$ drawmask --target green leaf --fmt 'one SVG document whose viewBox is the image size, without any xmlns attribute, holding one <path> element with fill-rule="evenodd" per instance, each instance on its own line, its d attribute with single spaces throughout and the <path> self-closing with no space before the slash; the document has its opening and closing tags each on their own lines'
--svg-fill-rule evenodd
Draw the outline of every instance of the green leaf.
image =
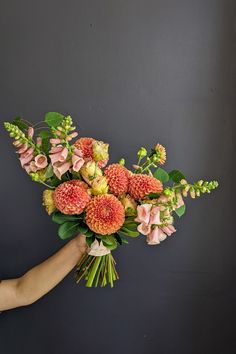
<svg viewBox="0 0 236 354">
<path fill-rule="evenodd" d="M 18 128 L 22 130 L 27 129 L 28 129 L 29 126 L 25 121 L 24 122 L 22 117 L 17 117 L 12 121 L 12 125 L 13 124 L 18 127 Z"/>
<path fill-rule="evenodd" d="M 184 205 L 182 205 L 182 206 L 176 209 L 175 208 L 175 213 L 180 217 L 184 215 L 186 210 L 186 206 Z"/>
<path fill-rule="evenodd" d="M 161 195 L 158 193 L 151 193 L 147 196 L 151 199 L 155 199 L 159 197 Z"/>
<path fill-rule="evenodd" d="M 52 164 L 50 163 L 47 168 L 45 174 L 45 178 L 47 179 L 53 176 L 54 173 L 53 170 Z"/>
<path fill-rule="evenodd" d="M 185 179 L 185 177 L 182 172 L 181 172 L 177 170 L 174 170 L 169 173 L 169 177 L 173 182 L 178 183 L 183 179 Z"/>
<path fill-rule="evenodd" d="M 131 237 L 135 237 L 139 236 L 139 232 L 137 231 L 132 231 L 127 228 L 123 226 L 120 230 L 120 232 L 121 232 L 126 235 Z"/>
<path fill-rule="evenodd" d="M 93 235 L 92 237 L 88 237 L 86 238 L 86 242 L 90 248 L 91 244 L 95 241 L 95 236 Z"/>
<path fill-rule="evenodd" d="M 81 219 L 77 216 L 73 215 L 69 215 L 63 214 L 57 211 L 53 213 L 52 218 L 53 221 L 58 224 L 62 224 L 67 221 L 76 221 L 78 224 Z"/>
<path fill-rule="evenodd" d="M 39 135 L 42 139 L 46 139 L 52 136 L 51 132 L 47 130 L 42 130 L 39 134 Z"/>
<path fill-rule="evenodd" d="M 122 245 L 123 241 L 122 243 L 122 239 L 121 236 L 117 233 L 115 233 L 114 236 L 115 237 L 117 242 L 121 245 Z"/>
<path fill-rule="evenodd" d="M 84 233 L 86 237 L 90 237 L 94 236 L 94 232 L 88 229 L 89 230 Z"/>
<path fill-rule="evenodd" d="M 62 224 L 61 224 L 58 230 L 58 234 L 61 239 L 66 239 L 71 237 L 75 235 L 78 231 L 78 227 L 79 223 L 77 222 L 66 222 Z"/>
<path fill-rule="evenodd" d="M 78 228 L 80 233 L 84 234 L 88 231 L 90 230 L 88 228 L 84 223 L 78 226 Z"/>
<path fill-rule="evenodd" d="M 138 223 L 134 222 L 125 222 L 123 226 L 124 227 L 131 231 L 137 231 Z"/>
<path fill-rule="evenodd" d="M 57 112 L 49 112 L 45 114 L 44 121 L 51 127 L 55 127 L 55 128 L 59 126 L 61 123 L 64 117 L 63 115 Z"/>
<path fill-rule="evenodd" d="M 158 168 L 154 173 L 154 177 L 163 183 L 168 182 L 169 180 L 169 175 L 164 169 L 160 168 Z"/>
<path fill-rule="evenodd" d="M 128 240 L 126 239 L 122 233 L 118 232 L 118 234 L 120 237 L 122 241 L 122 244 L 129 244 Z"/>
<path fill-rule="evenodd" d="M 115 244 L 116 241 L 113 235 L 106 235 L 101 238 L 104 244 L 108 245 L 112 245 Z"/>
</svg>

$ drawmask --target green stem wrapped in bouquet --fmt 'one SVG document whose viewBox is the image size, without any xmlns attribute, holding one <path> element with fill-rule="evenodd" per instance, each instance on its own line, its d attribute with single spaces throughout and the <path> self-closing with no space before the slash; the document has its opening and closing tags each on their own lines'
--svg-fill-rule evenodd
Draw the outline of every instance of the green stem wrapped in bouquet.
<svg viewBox="0 0 236 354">
<path fill-rule="evenodd" d="M 193 198 L 198 197 L 203 193 L 209 193 L 219 185 L 215 180 L 209 182 L 201 180 L 190 184 L 182 172 L 175 170 L 168 173 L 161 167 L 166 161 L 166 150 L 162 145 L 156 144 L 150 153 L 142 146 L 138 151 L 137 156 L 138 160 L 131 170 L 125 166 L 125 160 L 121 159 L 118 163 L 108 165 L 109 155 L 108 149 L 110 145 L 92 138 L 81 137 L 73 143 L 71 141 L 78 136 L 70 116 L 65 116 L 56 112 L 48 112 L 43 122 L 33 125 L 18 116 L 12 123 L 4 122 L 5 127 L 14 141 L 22 168 L 26 171 L 33 181 L 38 182 L 47 187 L 43 194 L 43 204 L 54 222 L 59 225 L 58 234 L 61 239 L 68 239 L 79 233 L 85 234 L 88 246 L 87 253 L 83 256 L 77 266 L 76 275 L 76 282 L 85 279 L 87 287 L 113 285 L 115 281 L 119 279 L 112 253 L 118 246 L 128 243 L 128 238 L 144 235 L 149 245 L 157 245 L 175 232 L 174 215 L 181 217 L 185 212 L 186 207 L 183 198 L 189 196 Z M 34 134 L 37 129 L 38 134 L 35 139 Z"/>
</svg>

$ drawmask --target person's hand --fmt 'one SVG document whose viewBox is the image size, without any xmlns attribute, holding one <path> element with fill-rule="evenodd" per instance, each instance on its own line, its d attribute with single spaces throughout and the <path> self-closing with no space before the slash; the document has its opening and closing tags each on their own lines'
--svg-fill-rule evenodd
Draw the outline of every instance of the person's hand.
<svg viewBox="0 0 236 354">
<path fill-rule="evenodd" d="M 88 247 L 86 240 L 86 236 L 82 234 L 80 234 L 75 237 L 76 244 L 80 252 L 83 254 L 85 253 Z"/>
</svg>

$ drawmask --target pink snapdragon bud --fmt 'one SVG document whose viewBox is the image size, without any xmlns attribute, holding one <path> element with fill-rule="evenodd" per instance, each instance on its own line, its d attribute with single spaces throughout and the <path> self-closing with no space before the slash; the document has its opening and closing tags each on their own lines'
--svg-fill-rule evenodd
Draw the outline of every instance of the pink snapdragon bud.
<svg viewBox="0 0 236 354">
<path fill-rule="evenodd" d="M 48 165 L 47 158 L 45 155 L 41 154 L 40 154 L 36 156 L 34 160 L 35 160 L 35 165 L 38 169 L 42 169 L 46 167 Z"/>
<path fill-rule="evenodd" d="M 31 147 L 22 154 L 21 155 L 19 159 L 22 167 L 28 163 L 33 159 L 33 153 L 34 149 Z"/>
<path fill-rule="evenodd" d="M 160 208 L 157 206 L 153 206 L 155 207 L 152 207 L 150 214 L 150 218 L 149 222 L 150 224 L 154 224 L 158 225 L 161 224 L 160 217 Z"/>
<path fill-rule="evenodd" d="M 41 137 L 37 137 L 36 140 L 36 144 L 39 146 L 43 145 L 42 144 L 42 138 Z"/>
<path fill-rule="evenodd" d="M 151 226 L 150 225 L 143 222 L 138 225 L 137 229 L 141 234 L 146 235 L 150 234 L 151 230 Z"/>
<path fill-rule="evenodd" d="M 78 155 L 73 154 L 72 157 L 72 166 L 73 164 L 72 169 L 76 172 L 78 172 L 84 164 L 85 162 L 83 158 L 78 156 Z"/>
<path fill-rule="evenodd" d="M 25 153 L 28 149 L 28 145 L 26 144 L 22 144 L 19 146 L 18 147 L 17 153 L 21 154 Z"/>
<path fill-rule="evenodd" d="M 152 206 L 151 204 L 142 204 L 137 207 L 137 217 L 135 219 L 136 222 L 145 223 L 145 224 L 149 224 L 150 217 L 150 213 Z"/>
<path fill-rule="evenodd" d="M 57 138 L 51 138 L 50 141 L 51 144 L 60 144 L 61 143 L 61 139 Z"/>
<path fill-rule="evenodd" d="M 53 165 L 53 169 L 54 173 L 58 179 L 61 179 L 61 176 L 68 171 L 71 166 L 70 162 L 55 162 Z"/>
<path fill-rule="evenodd" d="M 176 230 L 174 226 L 170 224 L 170 225 L 165 226 L 161 228 L 162 231 L 169 236 L 171 236 L 172 233 L 176 232 Z"/>
<path fill-rule="evenodd" d="M 51 154 L 49 155 L 51 160 L 52 164 L 53 165 L 58 162 L 65 162 L 68 155 L 68 150 L 67 148 L 62 146 L 57 146 L 59 147 L 54 147 L 50 149 Z"/>
<path fill-rule="evenodd" d="M 148 245 L 156 245 L 160 243 L 159 236 L 159 229 L 160 228 L 156 227 L 147 235 L 147 241 Z"/>
<path fill-rule="evenodd" d="M 33 127 L 29 127 L 28 130 L 28 136 L 29 138 L 33 138 L 34 132 L 34 128 Z"/>
</svg>

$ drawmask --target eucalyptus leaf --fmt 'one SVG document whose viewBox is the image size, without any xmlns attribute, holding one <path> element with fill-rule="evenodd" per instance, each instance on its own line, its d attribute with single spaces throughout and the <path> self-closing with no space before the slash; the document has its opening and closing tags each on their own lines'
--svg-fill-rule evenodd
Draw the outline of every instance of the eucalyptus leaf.
<svg viewBox="0 0 236 354">
<path fill-rule="evenodd" d="M 183 179 L 185 179 L 185 177 L 183 173 L 177 170 L 174 170 L 169 173 L 169 177 L 173 182 L 178 183 Z"/>
<path fill-rule="evenodd" d="M 78 231 L 78 227 L 79 223 L 75 221 L 69 221 L 71 222 L 66 222 L 60 225 L 60 226 L 58 230 L 58 234 L 61 239 L 66 239 L 71 237 L 75 235 Z"/>
<path fill-rule="evenodd" d="M 63 115 L 57 112 L 49 112 L 45 114 L 44 121 L 51 127 L 55 127 L 55 128 L 59 126 L 61 123 L 64 117 Z"/>
<path fill-rule="evenodd" d="M 163 183 L 164 183 L 169 181 L 169 175 L 164 169 L 160 168 L 159 168 L 154 172 L 153 176 L 157 179 Z"/>
<path fill-rule="evenodd" d="M 175 213 L 180 217 L 184 215 L 186 210 L 186 206 L 184 205 L 182 205 L 182 206 L 176 209 L 175 208 Z"/>
</svg>

